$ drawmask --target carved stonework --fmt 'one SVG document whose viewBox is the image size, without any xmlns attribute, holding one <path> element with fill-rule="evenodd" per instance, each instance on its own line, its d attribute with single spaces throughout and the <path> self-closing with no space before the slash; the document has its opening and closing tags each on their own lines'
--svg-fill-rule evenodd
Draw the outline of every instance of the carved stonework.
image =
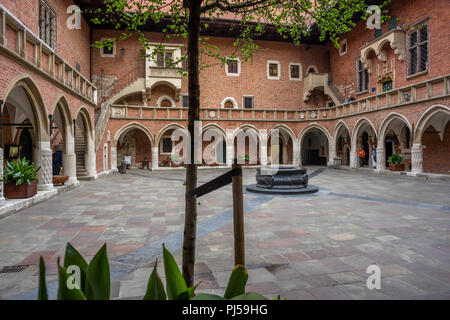
<svg viewBox="0 0 450 320">
<path fill-rule="evenodd" d="M 45 185 L 49 185 L 52 184 L 53 169 L 52 166 L 52 151 L 49 149 L 42 149 L 41 151 L 40 149 L 41 159 L 41 168 L 39 174 L 39 184 Z"/>
<path fill-rule="evenodd" d="M 412 167 L 411 171 L 414 173 L 422 173 L 423 171 L 423 156 L 422 145 L 420 144 L 414 144 L 411 150 L 411 163 Z"/>
<path fill-rule="evenodd" d="M 126 116 L 126 110 L 125 108 L 113 107 L 112 110 L 111 117 L 114 118 L 125 118 Z"/>
</svg>

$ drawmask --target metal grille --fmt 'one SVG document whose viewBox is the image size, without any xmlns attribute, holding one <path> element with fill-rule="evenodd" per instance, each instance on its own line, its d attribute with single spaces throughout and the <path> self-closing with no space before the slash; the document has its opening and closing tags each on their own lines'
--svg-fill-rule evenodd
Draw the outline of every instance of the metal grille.
<svg viewBox="0 0 450 320">
<path fill-rule="evenodd" d="M 408 75 L 413 75 L 417 73 L 427 71 L 428 69 L 428 47 L 429 43 L 428 28 L 428 24 L 424 23 L 411 32 L 409 36 L 408 47 Z"/>
<path fill-rule="evenodd" d="M 23 271 L 29 267 L 29 265 L 18 265 L 16 266 L 7 266 L 3 267 L 0 271 L 0 273 L 18 273 Z"/>
<path fill-rule="evenodd" d="M 357 91 L 360 92 L 366 91 L 368 90 L 369 80 L 369 76 L 368 71 L 364 66 L 360 59 L 357 59 L 356 63 L 357 65 Z"/>
<path fill-rule="evenodd" d="M 253 97 L 249 96 L 245 96 L 244 99 L 244 108 L 247 109 L 252 109 L 253 107 Z"/>
<path fill-rule="evenodd" d="M 43 0 L 41 0 L 39 8 L 39 36 L 41 40 L 42 40 L 51 47 L 54 48 L 56 47 L 57 36 L 56 27 L 56 14 L 48 4 Z"/>
</svg>

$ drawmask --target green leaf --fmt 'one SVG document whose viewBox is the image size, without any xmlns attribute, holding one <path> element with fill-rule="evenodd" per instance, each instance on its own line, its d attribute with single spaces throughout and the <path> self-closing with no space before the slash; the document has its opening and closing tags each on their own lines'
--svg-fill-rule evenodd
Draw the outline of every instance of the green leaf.
<svg viewBox="0 0 450 320">
<path fill-rule="evenodd" d="M 224 300 L 224 298 L 218 295 L 210 294 L 201 293 L 190 299 L 193 300 Z"/>
<path fill-rule="evenodd" d="M 164 267 L 166 279 L 166 287 L 167 293 L 169 300 L 174 300 L 181 296 L 179 295 L 188 290 L 185 280 L 184 280 L 180 271 L 171 253 L 167 250 L 163 243 L 163 251 Z"/>
<path fill-rule="evenodd" d="M 77 250 L 69 243 L 67 243 L 66 248 L 64 260 L 64 267 L 67 268 L 72 265 L 77 265 L 80 269 L 81 275 L 80 279 L 81 283 L 81 289 L 84 294 L 86 294 L 86 274 L 88 266 L 87 262 L 85 260 Z"/>
<path fill-rule="evenodd" d="M 70 289 L 67 284 L 68 284 L 69 276 L 65 267 L 61 267 L 59 257 L 57 262 L 58 266 L 58 273 L 59 285 L 57 297 L 58 300 L 86 300 L 85 296 L 81 290 L 76 288 Z"/>
<path fill-rule="evenodd" d="M 96 254 L 89 263 L 86 274 L 86 297 L 90 300 L 110 300 L 110 274 L 108 258 L 107 257 L 106 244 L 104 244 L 100 250 Z"/>
<path fill-rule="evenodd" d="M 39 283 L 38 296 L 38 300 L 48 300 L 47 287 L 46 288 L 45 274 L 46 270 L 44 260 L 42 256 L 40 257 L 39 270 Z"/>
<path fill-rule="evenodd" d="M 248 292 L 248 293 L 241 295 L 233 297 L 231 300 L 269 300 L 269 299 L 257 293 L 252 292 Z"/>
<path fill-rule="evenodd" d="M 146 293 L 143 299 L 144 300 L 166 300 L 166 295 L 164 287 L 162 281 L 157 272 L 157 260 L 156 260 L 154 268 L 149 280 Z"/>
<path fill-rule="evenodd" d="M 229 280 L 228 285 L 225 292 L 224 298 L 226 299 L 230 299 L 236 296 L 243 295 L 245 292 L 245 288 L 248 278 L 248 273 L 245 267 L 241 265 L 237 265 L 233 270 Z"/>
</svg>

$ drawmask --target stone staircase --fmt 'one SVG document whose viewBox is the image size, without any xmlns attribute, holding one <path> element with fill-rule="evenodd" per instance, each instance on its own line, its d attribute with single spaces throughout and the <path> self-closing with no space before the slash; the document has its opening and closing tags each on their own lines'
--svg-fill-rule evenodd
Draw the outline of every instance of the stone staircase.
<svg viewBox="0 0 450 320">
<path fill-rule="evenodd" d="M 86 171 L 85 162 L 86 144 L 86 140 L 85 136 L 79 127 L 76 128 L 75 143 L 76 165 L 76 169 L 77 177 L 86 177 L 88 176 L 88 172 Z"/>
<path fill-rule="evenodd" d="M 313 73 L 309 73 L 304 79 L 304 101 L 308 101 L 311 94 L 314 89 L 318 89 L 323 91 L 325 95 L 327 95 L 334 101 L 335 105 L 339 105 L 343 103 L 344 99 L 343 95 L 340 92 L 334 85 L 329 77 L 328 73 L 319 74 Z"/>
</svg>

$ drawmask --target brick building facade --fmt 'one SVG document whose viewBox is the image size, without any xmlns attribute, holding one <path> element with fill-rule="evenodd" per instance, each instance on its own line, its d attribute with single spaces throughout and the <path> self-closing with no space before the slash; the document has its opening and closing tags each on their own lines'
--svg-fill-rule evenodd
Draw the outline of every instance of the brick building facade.
<svg viewBox="0 0 450 320">
<path fill-rule="evenodd" d="M 297 46 L 288 42 L 269 38 L 255 41 L 261 48 L 250 62 L 238 61 L 223 65 L 206 56 L 201 56 L 201 62 L 211 65 L 200 73 L 201 103 L 199 134 L 203 137 L 213 127 L 224 140 L 212 151 L 216 164 L 230 165 L 240 144 L 237 135 L 240 129 L 255 133 L 257 145 L 252 158 L 246 157 L 249 164 L 267 165 L 274 156 L 280 163 L 298 165 L 346 165 L 354 168 L 363 165 L 381 171 L 386 169 L 388 157 L 396 152 L 405 158 L 405 169 L 410 175 L 425 172 L 448 174 L 450 169 L 449 124 L 450 115 L 449 100 L 449 30 L 446 26 L 450 13 L 444 0 L 395 0 L 389 7 L 390 21 L 383 23 L 381 30 L 369 30 L 361 20 L 353 30 L 341 36 L 341 46 L 337 49 L 331 42 L 309 41 Z M 72 5 L 83 5 L 83 1 L 61 0 L 2 0 L 0 10 L 0 98 L 2 102 L 2 138 L 5 158 L 13 158 L 17 145 L 22 155 L 43 166 L 40 175 L 40 189 L 52 189 L 51 146 L 58 144 L 64 152 L 64 173 L 74 181 L 81 177 L 95 178 L 100 172 L 115 170 L 125 156 L 131 157 L 133 167 L 141 167 L 147 160 L 153 169 L 166 166 L 177 166 L 170 157 L 172 148 L 171 134 L 176 129 L 187 132 L 187 79 L 174 69 L 166 67 L 165 59 L 183 56 L 185 42 L 174 37 L 165 46 L 167 54 L 143 61 L 139 52 L 140 46 L 135 37 L 115 43 L 112 49 L 90 47 L 94 41 L 115 37 L 120 32 L 91 24 L 82 15 L 77 28 L 71 27 L 76 21 Z M 222 35 L 209 36 L 209 44 L 216 46 L 226 55 L 233 55 L 233 39 Z M 149 41 L 158 45 L 163 33 L 147 32 Z M 366 158 L 360 162 L 357 155 L 359 148 L 365 149 Z M 278 138 L 272 139 L 275 129 L 279 129 Z M 204 141 L 200 144 L 206 149 L 209 142 Z M 243 153 L 248 154 L 252 151 L 246 146 Z M 181 71 L 185 66 L 180 62 L 178 67 Z M 375 160 L 371 156 L 376 147 Z"/>
</svg>

